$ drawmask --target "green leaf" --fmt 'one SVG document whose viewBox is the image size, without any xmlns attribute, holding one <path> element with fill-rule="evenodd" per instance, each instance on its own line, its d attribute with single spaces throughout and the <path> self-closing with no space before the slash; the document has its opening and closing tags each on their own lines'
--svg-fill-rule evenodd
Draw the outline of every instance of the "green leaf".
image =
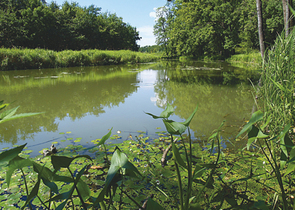
<svg viewBox="0 0 295 210">
<path fill-rule="evenodd" d="M 287 169 L 285 175 L 285 176 L 294 171 L 295 169 L 295 147 L 293 147 L 290 152 L 290 161 L 289 159 Z"/>
<path fill-rule="evenodd" d="M 17 110 L 19 107 L 19 106 L 12 109 L 8 110 L 7 110 L 1 113 L 0 114 L 0 120 L 8 119 L 15 114 Z"/>
<path fill-rule="evenodd" d="M 257 139 L 257 136 L 259 132 L 259 130 L 255 125 L 251 125 L 250 129 L 249 127 L 250 131 L 248 133 L 248 140 L 247 145 L 247 149 L 248 151 L 250 147 L 253 142 L 253 141 Z"/>
<path fill-rule="evenodd" d="M 44 166 L 46 165 L 43 165 L 43 166 L 35 162 L 33 162 L 33 167 L 34 171 L 40 175 L 40 177 L 49 181 L 52 181 L 53 179 L 54 173 L 48 168 Z"/>
<path fill-rule="evenodd" d="M 6 161 L 9 161 L 17 156 L 23 149 L 26 145 L 26 144 L 19 146 L 9 150 L 5 151 L 0 154 L 0 163 L 2 163 Z"/>
<path fill-rule="evenodd" d="M 69 191 L 59 194 L 58 194 L 47 201 L 45 202 L 48 202 L 60 200 L 66 200 L 66 201 L 71 197 L 73 192 L 75 188 L 74 185 L 73 185 L 71 189 Z"/>
<path fill-rule="evenodd" d="M 8 171 L 7 169 L 6 174 L 6 181 L 9 188 L 11 177 L 13 173 L 16 169 L 20 169 L 24 167 L 31 166 L 33 165 L 33 162 L 31 160 L 22 158 L 18 156 L 15 157 L 15 158 L 9 161 Z"/>
<path fill-rule="evenodd" d="M 176 160 L 178 164 L 187 169 L 187 166 L 181 157 L 178 149 L 174 142 L 172 142 L 172 149 L 174 157 Z"/>
<path fill-rule="evenodd" d="M 53 155 L 55 156 L 51 156 L 51 162 L 55 170 L 59 170 L 61 168 L 65 168 L 69 167 L 69 166 L 73 160 L 77 158 L 84 157 L 90 160 L 92 160 L 90 156 L 86 155 L 80 155 L 72 158 L 64 156 L 57 156 Z"/>
<path fill-rule="evenodd" d="M 164 210 L 164 208 L 159 204 L 151 198 L 148 198 L 146 209 L 147 210 Z"/>
<path fill-rule="evenodd" d="M 90 197 L 90 193 L 91 193 L 88 185 L 81 179 L 80 178 L 77 184 L 77 187 L 83 199 L 83 201 L 84 201 Z"/>
<path fill-rule="evenodd" d="M 55 193 L 58 194 L 58 189 L 57 185 L 53 182 L 51 182 L 48 180 L 44 178 L 42 178 L 43 183 L 48 187 Z"/>
<path fill-rule="evenodd" d="M 249 130 L 250 128 L 251 130 L 251 126 L 257 122 L 263 119 L 263 113 L 259 110 L 254 113 L 252 115 L 251 119 L 249 121 L 243 128 L 236 137 L 237 138 L 245 132 Z"/>
<path fill-rule="evenodd" d="M 166 108 L 160 115 L 161 118 L 169 118 L 169 117 L 174 111 L 173 106 L 168 103 Z"/>
<path fill-rule="evenodd" d="M 111 130 L 112 132 L 113 126 L 110 131 L 109 130 L 108 134 L 104 135 L 100 141 L 97 145 L 98 146 L 104 144 L 107 139 L 109 139 L 109 138 L 111 134 Z"/>
<path fill-rule="evenodd" d="M 182 122 L 182 124 L 183 124 L 187 127 L 188 127 L 195 114 L 198 109 L 198 105 L 193 112 L 189 117 L 190 118 L 187 118 L 185 122 Z"/>
<path fill-rule="evenodd" d="M 291 126 L 289 125 L 291 124 L 288 124 L 281 133 L 280 136 L 280 147 L 282 151 L 285 155 L 287 157 L 289 156 L 288 153 L 294 145 L 293 142 L 292 142 L 287 134 Z"/>
<path fill-rule="evenodd" d="M 202 165 L 197 165 L 196 164 L 195 169 L 193 173 L 193 179 L 195 179 L 201 177 L 202 175 L 206 170 L 206 168 L 201 166 Z"/>
<path fill-rule="evenodd" d="M 155 119 L 162 118 L 168 118 L 174 111 L 173 107 L 168 103 L 166 108 L 160 115 L 160 116 L 155 115 L 150 113 L 146 113 L 145 111 L 145 113 L 151 116 Z"/>
<path fill-rule="evenodd" d="M 22 208 L 23 209 L 27 206 L 30 201 L 38 194 L 40 183 L 40 177 L 38 177 L 38 181 L 36 183 L 34 187 L 27 198 L 26 202 Z"/>
<path fill-rule="evenodd" d="M 167 132 L 173 135 L 180 135 L 185 132 L 185 131 L 187 127 L 183 124 L 178 122 L 176 122 L 172 120 L 167 120 L 163 119 L 164 124 L 166 128 Z"/>
<path fill-rule="evenodd" d="M 63 210 L 66 204 L 67 204 L 67 200 L 66 200 L 60 204 L 55 210 Z"/>
</svg>

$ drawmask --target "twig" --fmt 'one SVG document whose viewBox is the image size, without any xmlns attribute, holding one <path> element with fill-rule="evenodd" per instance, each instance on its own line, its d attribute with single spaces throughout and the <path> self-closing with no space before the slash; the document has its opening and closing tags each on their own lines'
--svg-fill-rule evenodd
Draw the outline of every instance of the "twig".
<svg viewBox="0 0 295 210">
<path fill-rule="evenodd" d="M 161 164 L 163 168 L 164 167 L 167 165 L 166 157 L 168 153 L 169 149 L 170 150 L 172 146 L 172 144 L 170 144 L 163 153 L 161 160 Z M 173 143 L 177 142 L 178 138 L 176 138 L 173 142 L 175 142 Z"/>
</svg>

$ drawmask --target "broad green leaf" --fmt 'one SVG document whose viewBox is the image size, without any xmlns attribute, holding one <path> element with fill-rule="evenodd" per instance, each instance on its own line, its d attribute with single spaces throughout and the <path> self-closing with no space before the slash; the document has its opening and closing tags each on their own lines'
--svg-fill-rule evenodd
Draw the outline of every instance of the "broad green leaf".
<svg viewBox="0 0 295 210">
<path fill-rule="evenodd" d="M 53 182 L 51 182 L 48 180 L 44 178 L 41 178 L 44 184 L 51 189 L 54 193 L 58 194 L 58 189 L 57 185 Z"/>
<path fill-rule="evenodd" d="M 145 112 L 145 114 L 147 114 L 153 117 L 155 119 L 162 118 L 164 117 L 157 116 L 150 113 Z"/>
<path fill-rule="evenodd" d="M 201 177 L 202 175 L 206 170 L 206 168 L 201 166 L 202 165 L 197 165 L 196 164 L 195 169 L 193 173 L 193 179 L 195 179 Z"/>
<path fill-rule="evenodd" d="M 254 140 L 255 141 L 257 138 L 257 136 L 259 132 L 259 130 L 255 125 L 251 125 L 250 129 L 249 127 L 250 131 L 248 133 L 248 140 L 247 145 L 247 149 L 248 151 L 250 147 Z"/>
<path fill-rule="evenodd" d="M 155 115 L 150 113 L 146 113 L 145 111 L 145 113 L 151 116 L 155 119 L 164 118 L 168 118 L 174 111 L 173 107 L 169 104 L 168 104 L 166 108 L 160 115 L 160 116 Z"/>
<path fill-rule="evenodd" d="M 66 204 L 67 204 L 67 200 L 66 200 L 60 204 L 55 210 L 63 210 Z"/>
<path fill-rule="evenodd" d="M 182 124 L 183 124 L 187 127 L 188 127 L 195 114 L 198 109 L 198 105 L 193 112 L 189 117 L 190 118 L 187 118 L 185 122 L 182 122 Z"/>
<path fill-rule="evenodd" d="M 16 119 L 21 118 L 32 116 L 38 115 L 43 113 L 45 112 L 41 112 L 39 113 L 27 113 L 17 114 L 12 116 L 8 118 L 4 118 L 3 120 L 0 120 L 0 124 L 1 123 L 12 120 Z"/>
<path fill-rule="evenodd" d="M 14 115 L 19 107 L 19 106 L 12 109 L 8 110 L 7 110 L 1 113 L 0 114 L 0 121 L 1 119 L 0 123 L 2 120 L 8 119 Z"/>
<path fill-rule="evenodd" d="M 74 179 L 71 177 L 66 176 L 62 176 L 55 174 L 53 177 L 53 181 L 59 181 L 63 182 L 68 183 L 74 182 Z"/>
<path fill-rule="evenodd" d="M 148 198 L 146 209 L 147 210 L 164 210 L 164 208 L 159 204 L 151 198 Z"/>
<path fill-rule="evenodd" d="M 172 120 L 167 120 L 163 119 L 163 121 L 165 125 L 167 132 L 173 135 L 180 135 L 185 132 L 186 128 L 187 128 L 184 124 L 177 122 L 176 122 Z"/>
<path fill-rule="evenodd" d="M 98 146 L 104 144 L 107 139 L 109 139 L 109 138 L 111 134 L 111 130 L 112 132 L 113 126 L 110 131 L 109 130 L 108 134 L 104 135 L 100 141 L 97 145 Z"/>
<path fill-rule="evenodd" d="M 73 160 L 77 158 L 84 157 L 90 160 L 92 160 L 90 156 L 86 155 L 80 155 L 72 158 L 64 156 L 57 156 L 53 155 L 55 156 L 51 156 L 51 162 L 55 170 L 59 170 L 61 168 L 65 168 L 69 167 L 69 166 Z"/>
<path fill-rule="evenodd" d="M 26 202 L 22 208 L 23 209 L 27 206 L 30 201 L 38 194 L 40 183 L 40 177 L 38 177 L 38 180 L 30 193 L 27 198 Z"/>
<path fill-rule="evenodd" d="M 168 103 L 166 108 L 160 115 L 161 118 L 169 118 L 169 117 L 174 111 L 173 107 Z"/>
<path fill-rule="evenodd" d="M 175 160 L 176 160 L 178 164 L 187 169 L 187 166 L 181 157 L 178 149 L 174 142 L 172 142 L 172 148 Z"/>
<path fill-rule="evenodd" d="M 79 172 L 76 178 L 76 181 L 78 181 L 77 186 L 79 192 L 83 199 L 83 201 L 84 201 L 90 197 L 90 190 L 87 184 L 81 179 L 80 179 L 83 174 L 86 170 L 87 169 L 87 165 L 83 167 Z"/>
<path fill-rule="evenodd" d="M 75 188 L 74 185 L 73 185 L 71 189 L 69 191 L 59 194 L 58 194 L 47 201 L 45 202 L 48 202 L 60 200 L 67 200 L 71 197 L 73 192 Z"/>
<path fill-rule="evenodd" d="M 16 157 L 9 161 L 8 171 L 7 169 L 6 174 L 6 181 L 9 188 L 11 177 L 13 173 L 16 169 L 20 169 L 24 167 L 32 166 L 33 164 L 33 162 L 31 160 L 22 158 L 18 156 L 16 156 Z"/>
<path fill-rule="evenodd" d="M 236 137 L 237 138 L 245 132 L 249 130 L 250 128 L 251 130 L 251 126 L 257 122 L 263 119 L 263 113 L 259 110 L 254 113 L 252 115 L 251 119 L 249 121 L 243 128 Z"/>
<path fill-rule="evenodd" d="M 0 110 L 4 109 L 5 108 L 9 105 L 8 103 L 4 104 L 2 103 L 5 101 L 1 101 L 0 104 Z"/>
<path fill-rule="evenodd" d="M 54 173 L 48 168 L 43 165 L 43 166 L 35 162 L 33 162 L 33 167 L 34 171 L 40 175 L 40 177 L 49 181 L 52 181 L 53 179 L 53 177 Z"/>
<path fill-rule="evenodd" d="M 288 131 L 289 131 L 291 126 L 289 125 L 291 124 L 288 124 L 281 133 L 280 136 L 280 147 L 282 151 L 285 155 L 287 157 L 289 156 L 288 153 L 294 145 L 292 141 L 292 139 L 291 141 L 288 135 Z"/>
<path fill-rule="evenodd" d="M 285 176 L 294 171 L 295 169 L 295 147 L 293 147 L 290 152 L 290 160 L 286 163 L 288 163 L 287 169 L 285 175 Z"/>
<path fill-rule="evenodd" d="M 80 178 L 77 184 L 77 187 L 81 196 L 82 196 L 83 200 L 84 201 L 90 197 L 90 193 L 91 193 L 88 185 L 81 179 Z"/>
<path fill-rule="evenodd" d="M 0 154 L 0 163 L 2 163 L 6 161 L 9 161 L 17 156 L 23 149 L 26 145 L 26 144 L 19 146 L 9 150 L 5 151 Z"/>
</svg>

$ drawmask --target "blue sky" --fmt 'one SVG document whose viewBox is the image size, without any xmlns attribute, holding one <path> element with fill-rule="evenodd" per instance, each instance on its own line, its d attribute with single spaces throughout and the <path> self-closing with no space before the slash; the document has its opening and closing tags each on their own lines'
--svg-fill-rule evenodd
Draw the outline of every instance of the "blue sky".
<svg viewBox="0 0 295 210">
<path fill-rule="evenodd" d="M 124 22 L 129 23 L 131 26 L 136 27 L 139 32 L 141 39 L 138 43 L 140 46 L 153 45 L 155 44 L 155 38 L 153 34 L 153 26 L 155 22 L 155 9 L 162 6 L 166 4 L 167 0 L 68 0 L 68 2 L 77 2 L 81 7 L 93 5 L 100 7 L 102 12 L 116 13 L 118 17 L 122 17 Z M 58 5 L 62 5 L 66 0 L 54 0 Z M 47 0 L 48 4 L 52 0 Z"/>
</svg>

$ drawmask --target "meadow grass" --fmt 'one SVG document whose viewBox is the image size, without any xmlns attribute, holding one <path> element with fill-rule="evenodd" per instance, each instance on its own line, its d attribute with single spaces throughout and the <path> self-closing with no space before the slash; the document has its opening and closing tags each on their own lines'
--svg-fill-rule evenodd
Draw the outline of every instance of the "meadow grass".
<svg viewBox="0 0 295 210">
<path fill-rule="evenodd" d="M 256 66 L 261 67 L 262 63 L 262 60 L 260 52 L 254 51 L 251 52 L 243 54 L 236 54 L 232 56 L 228 59 L 226 61 L 232 64 L 237 64 L 237 63 L 248 66 Z"/>
<path fill-rule="evenodd" d="M 0 48 L 0 70 L 15 70 L 30 69 L 53 68 L 63 67 L 86 66 L 108 65 L 113 64 L 140 63 L 152 62 L 157 60 L 161 57 L 155 54 L 151 54 L 136 52 L 128 50 L 113 51 L 99 50 L 85 50 L 77 51 L 67 50 L 58 52 L 50 50 L 38 49 L 12 49 Z"/>
</svg>

